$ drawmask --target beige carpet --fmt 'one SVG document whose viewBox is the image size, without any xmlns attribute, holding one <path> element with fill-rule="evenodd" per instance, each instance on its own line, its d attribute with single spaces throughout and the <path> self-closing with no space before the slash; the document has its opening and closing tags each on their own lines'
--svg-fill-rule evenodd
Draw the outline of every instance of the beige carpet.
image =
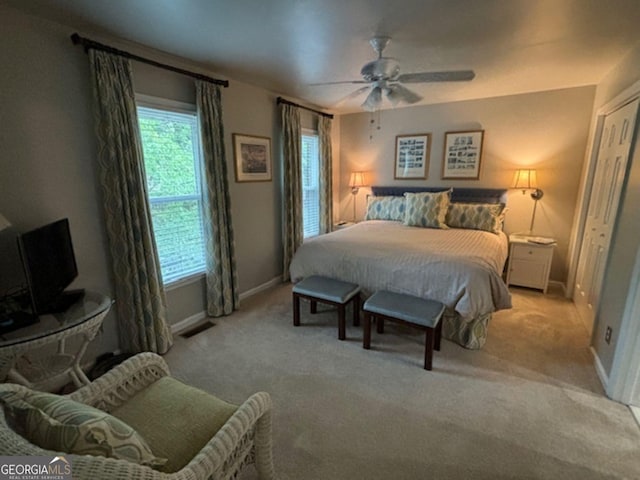
<svg viewBox="0 0 640 480">
<path fill-rule="evenodd" d="M 292 327 L 290 286 L 283 286 L 246 300 L 237 314 L 216 321 L 216 326 L 188 339 L 179 338 L 166 358 L 176 377 L 238 404 L 254 391 L 265 390 L 274 398 L 274 457 L 280 478 L 289 480 L 388 479 L 491 479 L 524 478 L 565 479 L 640 478 L 640 431 L 627 407 L 606 398 L 592 364 L 587 335 L 571 303 L 558 295 L 513 288 L 514 309 L 496 314 L 489 326 L 489 338 L 483 350 L 471 351 L 444 340 L 441 352 L 435 352 L 433 372 L 423 371 L 423 334 L 387 323 L 384 336 L 373 334 L 371 351 L 362 350 L 362 328 L 348 327 L 346 342 L 337 341 L 337 313 L 321 306 L 319 314 L 311 316 L 303 303 L 302 327 Z M 253 467 L 242 474 L 244 480 L 256 478 Z"/>
</svg>

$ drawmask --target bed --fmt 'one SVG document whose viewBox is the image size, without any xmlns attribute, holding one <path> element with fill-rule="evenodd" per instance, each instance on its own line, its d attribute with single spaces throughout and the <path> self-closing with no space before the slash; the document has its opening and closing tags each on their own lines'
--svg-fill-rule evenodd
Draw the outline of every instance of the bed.
<svg viewBox="0 0 640 480">
<path fill-rule="evenodd" d="M 443 326 L 443 336 L 467 348 L 474 349 L 482 348 L 486 341 L 488 324 L 493 312 L 511 307 L 511 297 L 502 278 L 502 273 L 508 252 L 508 239 L 502 231 L 487 231 L 464 228 L 419 228 L 405 225 L 401 220 L 364 220 L 350 227 L 306 240 L 293 257 L 290 268 L 291 279 L 294 283 L 312 275 L 320 275 L 360 284 L 366 296 L 382 289 L 440 301 L 447 306 Z M 506 191 L 493 189 L 453 189 L 450 194 L 452 204 L 489 204 L 504 205 Z M 402 197 L 404 193 L 441 192 L 443 188 L 397 187 L 372 187 L 374 197 Z"/>
</svg>

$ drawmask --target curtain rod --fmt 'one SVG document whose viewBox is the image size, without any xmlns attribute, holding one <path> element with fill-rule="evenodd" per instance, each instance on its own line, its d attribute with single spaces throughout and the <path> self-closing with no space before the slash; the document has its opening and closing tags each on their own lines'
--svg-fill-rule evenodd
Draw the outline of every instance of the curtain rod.
<svg viewBox="0 0 640 480">
<path fill-rule="evenodd" d="M 307 110 L 317 114 L 323 116 L 333 119 L 334 115 L 323 112 L 292 102 L 285 99 L 281 97 L 277 97 L 277 104 L 285 104 L 293 106 Z"/>
<path fill-rule="evenodd" d="M 222 86 L 226 88 L 230 83 L 226 80 L 220 80 L 201 74 L 162 63 L 149 59 L 106 45 L 94 41 L 80 36 L 77 32 L 71 35 L 71 39 L 74 45 L 82 45 L 86 52 L 91 49 L 103 51 L 151 65 L 177 73 Z"/>
</svg>

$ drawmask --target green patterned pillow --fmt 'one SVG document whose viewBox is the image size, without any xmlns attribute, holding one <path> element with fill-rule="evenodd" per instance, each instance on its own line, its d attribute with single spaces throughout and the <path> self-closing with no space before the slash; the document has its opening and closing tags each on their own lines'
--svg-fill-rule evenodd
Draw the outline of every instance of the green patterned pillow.
<svg viewBox="0 0 640 480">
<path fill-rule="evenodd" d="M 367 199 L 367 208 L 365 216 L 365 220 L 388 220 L 403 221 L 405 217 L 406 204 L 406 200 L 404 196 L 369 196 Z"/>
<path fill-rule="evenodd" d="M 451 189 L 446 191 L 433 193 L 405 193 L 406 201 L 406 210 L 404 220 L 404 225 L 432 228 L 444 229 L 448 228 L 445 219 L 450 199 Z"/>
<path fill-rule="evenodd" d="M 4 392 L 0 398 L 4 406 L 8 421 L 17 432 L 32 443 L 44 449 L 82 455 L 97 455 L 125 460 L 153 467 L 161 467 L 167 460 L 156 457 L 151 450 L 146 441 L 124 422 L 100 410 L 58 395 L 33 391 L 26 389 L 14 392 Z"/>
<path fill-rule="evenodd" d="M 449 227 L 456 228 L 482 230 L 494 233 L 499 233 L 502 229 L 504 204 L 479 204 L 453 203 L 449 205 L 446 217 L 446 223 Z"/>
</svg>

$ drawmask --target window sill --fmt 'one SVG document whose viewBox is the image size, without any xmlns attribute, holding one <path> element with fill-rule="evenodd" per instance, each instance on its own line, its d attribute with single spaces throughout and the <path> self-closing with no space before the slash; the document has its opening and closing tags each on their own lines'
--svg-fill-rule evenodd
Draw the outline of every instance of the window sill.
<svg viewBox="0 0 640 480">
<path fill-rule="evenodd" d="M 171 291 L 182 287 L 191 284 L 195 283 L 199 281 L 205 277 L 205 271 L 201 272 L 198 272 L 171 282 L 164 285 L 164 291 Z"/>
</svg>

